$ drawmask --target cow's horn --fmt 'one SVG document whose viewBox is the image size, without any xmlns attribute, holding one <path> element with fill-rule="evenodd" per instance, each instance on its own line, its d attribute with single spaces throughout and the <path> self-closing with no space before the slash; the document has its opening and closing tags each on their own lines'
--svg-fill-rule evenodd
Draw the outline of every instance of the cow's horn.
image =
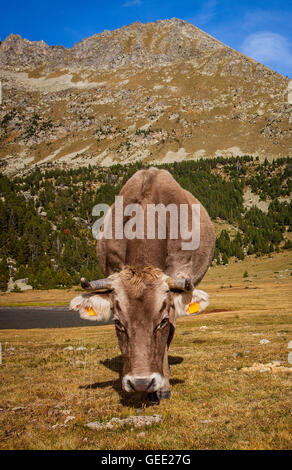
<svg viewBox="0 0 292 470">
<path fill-rule="evenodd" d="M 103 279 L 96 280 L 92 281 L 89 281 L 85 278 L 81 278 L 81 280 L 80 280 L 82 288 L 88 290 L 108 290 L 112 289 L 111 284 L 111 283 L 107 278 Z"/>
<path fill-rule="evenodd" d="M 191 281 L 188 279 L 183 278 L 177 279 L 169 277 L 167 281 L 168 284 L 171 289 L 182 290 L 187 291 L 192 290 L 193 287 Z"/>
</svg>

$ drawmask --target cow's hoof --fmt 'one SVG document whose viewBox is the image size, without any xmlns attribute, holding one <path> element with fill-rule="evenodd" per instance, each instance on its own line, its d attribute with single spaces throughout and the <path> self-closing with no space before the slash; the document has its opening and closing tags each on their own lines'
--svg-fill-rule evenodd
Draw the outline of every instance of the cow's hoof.
<svg viewBox="0 0 292 470">
<path fill-rule="evenodd" d="M 164 391 L 158 391 L 158 395 L 160 400 L 163 399 L 169 399 L 171 394 L 171 391 L 170 390 L 166 390 Z"/>
<path fill-rule="evenodd" d="M 155 405 L 159 405 L 160 401 L 160 399 L 158 393 L 160 392 L 150 392 L 152 393 L 148 393 L 148 400 L 149 400 L 151 404 Z"/>
</svg>

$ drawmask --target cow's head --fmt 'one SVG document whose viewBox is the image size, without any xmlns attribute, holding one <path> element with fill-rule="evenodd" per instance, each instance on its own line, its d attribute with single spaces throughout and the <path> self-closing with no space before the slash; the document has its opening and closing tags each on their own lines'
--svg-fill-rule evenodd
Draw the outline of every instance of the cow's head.
<svg viewBox="0 0 292 470">
<path fill-rule="evenodd" d="M 139 271 L 129 266 L 124 268 L 121 272 L 111 275 L 106 279 L 89 282 L 82 278 L 81 285 L 91 292 L 74 298 L 71 302 L 70 309 L 79 310 L 80 317 L 102 323 L 113 319 L 119 344 L 124 360 L 122 379 L 123 388 L 128 392 L 141 391 L 153 392 L 162 388 L 164 383 L 163 370 L 163 359 L 174 333 L 176 317 L 188 314 L 189 305 L 197 304 L 200 312 L 208 305 L 208 297 L 206 293 L 192 288 L 186 279 L 173 279 L 163 273 L 160 269 L 152 267 L 146 267 Z"/>
</svg>

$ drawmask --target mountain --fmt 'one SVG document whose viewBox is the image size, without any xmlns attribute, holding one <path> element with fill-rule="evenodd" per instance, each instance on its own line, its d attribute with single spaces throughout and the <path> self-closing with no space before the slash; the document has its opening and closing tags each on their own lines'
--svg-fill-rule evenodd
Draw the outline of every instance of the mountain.
<svg viewBox="0 0 292 470">
<path fill-rule="evenodd" d="M 228 47 L 189 23 L 174 18 L 145 24 L 137 22 L 113 31 L 106 31 L 83 40 L 71 49 L 60 46 L 49 46 L 43 41 L 33 42 L 11 33 L 0 45 L 0 79 L 2 83 L 2 103 L 0 109 L 0 170 L 7 174 L 18 174 L 36 165 L 53 165 L 72 167 L 95 165 L 109 166 L 114 163 L 127 163 L 139 160 L 150 162 L 167 162 L 218 156 L 257 155 L 261 158 L 287 156 L 291 150 L 291 106 L 287 99 L 288 79 L 259 63 Z"/>
</svg>

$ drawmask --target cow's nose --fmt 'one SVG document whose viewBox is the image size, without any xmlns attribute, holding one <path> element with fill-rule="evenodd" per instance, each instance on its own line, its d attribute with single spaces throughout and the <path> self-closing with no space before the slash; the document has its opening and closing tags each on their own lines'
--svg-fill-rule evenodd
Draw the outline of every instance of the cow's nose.
<svg viewBox="0 0 292 470">
<path fill-rule="evenodd" d="M 130 379 L 128 379 L 128 384 L 130 388 L 134 391 L 142 392 L 144 391 L 148 391 L 151 387 L 155 387 L 155 378 L 148 377 L 138 378 L 134 377 Z"/>
<path fill-rule="evenodd" d="M 124 389 L 129 392 L 133 391 L 138 392 L 152 392 L 157 390 L 161 388 L 164 382 L 163 377 L 157 373 L 153 373 L 152 375 L 146 376 L 141 377 L 141 376 L 130 375 L 126 375 L 123 380 Z"/>
</svg>

